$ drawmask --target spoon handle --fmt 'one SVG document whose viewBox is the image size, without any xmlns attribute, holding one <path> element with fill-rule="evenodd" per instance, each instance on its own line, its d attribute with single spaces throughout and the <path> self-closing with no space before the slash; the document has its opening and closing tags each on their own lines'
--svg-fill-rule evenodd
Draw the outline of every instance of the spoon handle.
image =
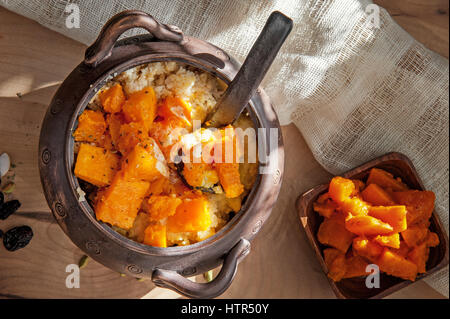
<svg viewBox="0 0 450 319">
<path fill-rule="evenodd" d="M 218 102 L 215 110 L 206 121 L 206 126 L 219 127 L 234 122 L 238 117 L 259 86 L 285 40 L 291 31 L 293 24 L 292 20 L 280 12 L 274 11 L 269 17 L 262 31 L 250 51 L 240 69 Z"/>
</svg>

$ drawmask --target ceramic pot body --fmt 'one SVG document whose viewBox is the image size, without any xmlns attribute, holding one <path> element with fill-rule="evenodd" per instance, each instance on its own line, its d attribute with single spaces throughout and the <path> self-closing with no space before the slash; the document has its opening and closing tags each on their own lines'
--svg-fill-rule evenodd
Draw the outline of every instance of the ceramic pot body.
<svg viewBox="0 0 450 319">
<path fill-rule="evenodd" d="M 98 221 L 92 208 L 86 201 L 79 201 L 78 182 L 73 173 L 74 161 L 73 149 L 74 145 L 72 134 L 77 125 L 77 119 L 93 96 L 111 77 L 140 64 L 159 61 L 176 61 L 191 65 L 215 75 L 227 83 L 233 79 L 239 68 L 239 64 L 223 50 L 204 41 L 183 35 L 177 28 L 160 24 L 147 14 L 137 11 L 125 11 L 112 18 L 102 30 L 96 42 L 87 49 L 85 60 L 76 67 L 58 89 L 46 113 L 41 131 L 39 146 L 39 167 L 42 184 L 47 201 L 59 225 L 75 244 L 93 259 L 118 272 L 137 277 L 151 278 L 159 286 L 170 288 L 190 297 L 214 297 L 222 293 L 230 284 L 236 271 L 238 262 L 250 251 L 250 242 L 267 219 L 279 193 L 283 173 L 284 157 L 282 137 L 277 117 L 267 95 L 260 88 L 252 98 L 247 109 L 257 128 L 265 128 L 266 134 L 259 142 L 260 154 L 267 154 L 266 162 L 259 165 L 268 169 L 269 173 L 259 175 L 241 210 L 216 235 L 190 246 L 161 248 L 144 245 L 133 241 L 112 230 L 108 225 Z M 223 263 L 222 271 L 211 283 L 199 284 L 189 281 L 184 277 L 199 274 L 216 267 Z M 121 33 L 133 27 L 144 27 L 150 34 L 117 40 Z M 274 142 L 269 135 L 270 129 L 278 131 L 278 137 Z"/>
</svg>

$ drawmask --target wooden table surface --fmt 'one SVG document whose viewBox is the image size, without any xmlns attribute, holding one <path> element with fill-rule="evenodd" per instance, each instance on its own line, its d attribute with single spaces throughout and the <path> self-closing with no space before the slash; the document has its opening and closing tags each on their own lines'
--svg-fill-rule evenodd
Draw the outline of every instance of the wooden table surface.
<svg viewBox="0 0 450 319">
<path fill-rule="evenodd" d="M 91 260 L 81 271 L 81 288 L 66 289 L 66 265 L 78 262 L 83 253 L 72 243 L 55 222 L 45 201 L 39 179 L 37 150 L 41 122 L 50 100 L 61 82 L 82 59 L 86 46 L 47 29 L 34 22 L 0 7 L 0 153 L 6 152 L 11 156 L 16 186 L 13 196 L 23 202 L 19 212 L 0 223 L 0 228 L 4 231 L 14 226 L 25 224 L 32 227 L 35 235 L 30 244 L 24 249 L 12 253 L 6 251 L 0 244 L 0 298 L 170 298 L 178 296 L 174 293 L 157 288 L 149 281 L 138 281 L 132 278 L 124 277 Z M 331 176 L 314 159 L 296 126 L 290 125 L 283 127 L 286 155 L 288 159 L 297 154 L 302 154 L 302 166 L 295 161 L 286 161 L 285 176 L 279 201 L 267 223 L 252 243 L 251 253 L 240 265 L 234 282 L 222 297 L 229 298 L 335 298 L 333 293 L 300 227 L 294 205 L 297 196 L 309 188 L 327 180 Z M 404 28 L 429 48 L 448 58 L 448 0 L 378 0 L 379 4 L 387 8 Z M 443 298 L 422 280 L 394 294 L 390 298 Z"/>
</svg>

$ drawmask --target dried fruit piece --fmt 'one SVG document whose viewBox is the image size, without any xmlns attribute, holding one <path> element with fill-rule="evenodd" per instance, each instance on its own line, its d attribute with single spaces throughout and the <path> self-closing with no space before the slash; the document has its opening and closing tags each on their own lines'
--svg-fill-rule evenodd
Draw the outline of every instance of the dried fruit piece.
<svg viewBox="0 0 450 319">
<path fill-rule="evenodd" d="M 5 220 L 7 218 L 12 214 L 18 210 L 20 208 L 21 204 L 18 200 L 12 200 L 7 202 L 6 202 L 1 205 L 0 210 L 0 218 L 1 220 Z"/>
<path fill-rule="evenodd" d="M 4 202 L 4 195 L 1 191 L 0 194 L 0 209 L 3 204 Z"/>
<path fill-rule="evenodd" d="M 15 251 L 19 249 L 24 248 L 31 240 L 33 236 L 33 230 L 28 226 L 23 226 L 15 227 L 9 230 L 4 234 L 3 239 L 3 243 L 5 247 L 8 251 Z"/>
</svg>

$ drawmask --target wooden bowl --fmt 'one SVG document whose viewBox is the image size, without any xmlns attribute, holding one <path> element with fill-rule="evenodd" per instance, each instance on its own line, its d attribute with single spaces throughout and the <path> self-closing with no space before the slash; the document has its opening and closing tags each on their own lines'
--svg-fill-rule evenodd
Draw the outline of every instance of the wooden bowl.
<svg viewBox="0 0 450 319">
<path fill-rule="evenodd" d="M 391 173 L 396 177 L 400 177 L 411 189 L 426 190 L 412 163 L 405 155 L 398 153 L 389 153 L 364 164 L 341 175 L 346 178 L 366 180 L 368 176 L 370 169 L 374 167 L 386 170 Z M 365 284 L 365 277 L 350 278 L 335 282 L 328 277 L 331 286 L 338 298 L 348 299 L 349 298 L 355 299 L 382 298 L 392 293 L 413 283 L 413 282 L 381 273 L 380 280 L 380 288 L 367 288 Z M 322 251 L 327 247 L 318 242 L 316 234 L 323 219 L 323 217 L 313 211 L 313 204 L 320 195 L 326 192 L 328 188 L 328 184 L 323 184 L 315 187 L 299 196 L 297 200 L 296 205 L 299 215 L 300 221 L 313 248 L 324 272 L 327 274 L 328 270 L 324 260 Z M 430 230 L 438 234 L 440 243 L 437 247 L 431 247 L 429 257 L 427 264 L 427 272 L 418 276 L 416 281 L 424 278 L 444 267 L 449 264 L 448 245 L 448 237 L 438 216 L 434 210 L 431 219 Z"/>
</svg>

